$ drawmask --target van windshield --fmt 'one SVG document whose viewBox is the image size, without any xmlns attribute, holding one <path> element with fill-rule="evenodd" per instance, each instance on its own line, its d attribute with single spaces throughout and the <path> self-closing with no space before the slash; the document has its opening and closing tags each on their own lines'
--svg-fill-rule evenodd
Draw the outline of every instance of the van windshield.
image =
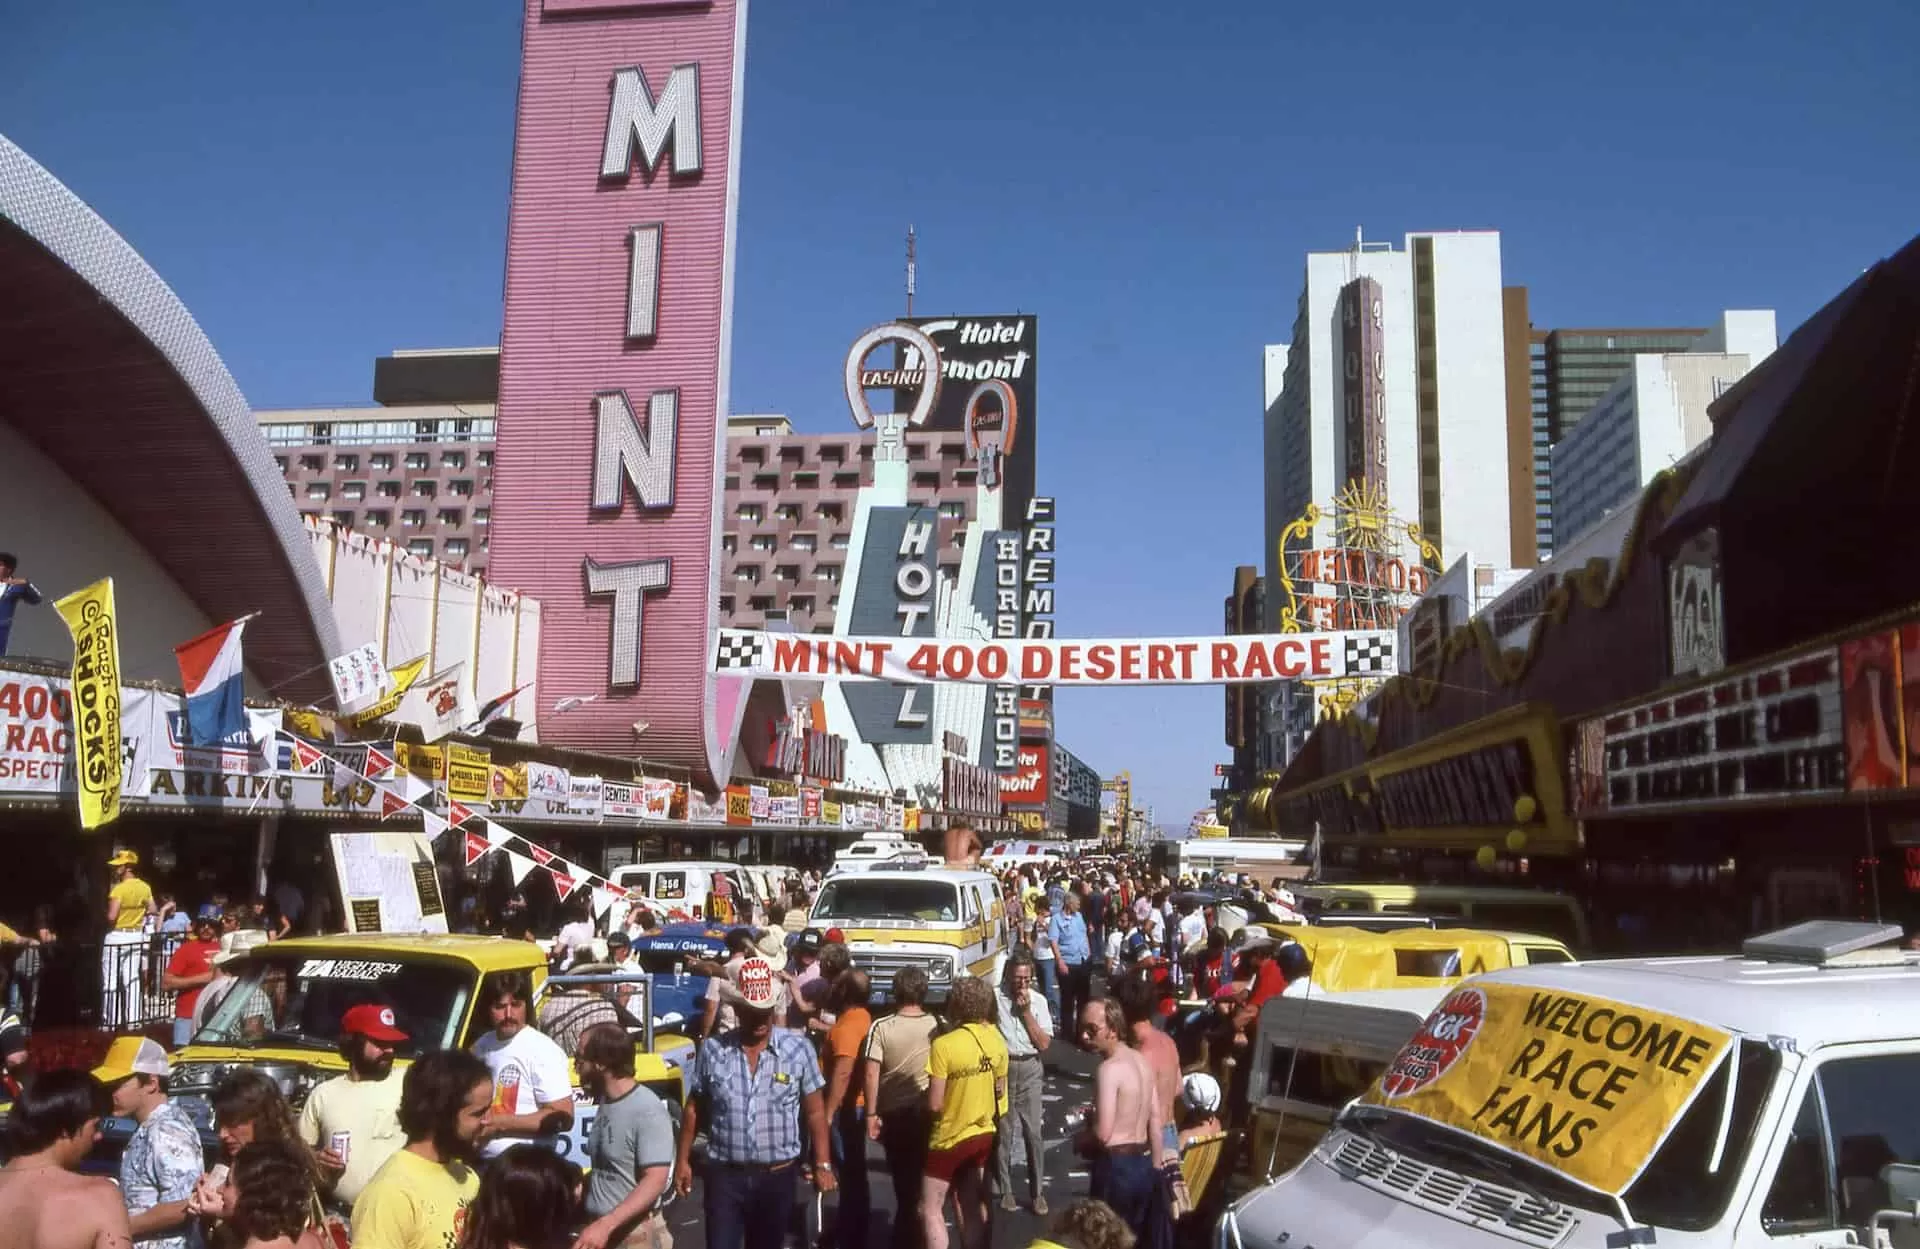
<svg viewBox="0 0 1920 1249">
<path fill-rule="evenodd" d="M 959 919 L 957 891 L 951 883 L 928 880 L 839 879 L 824 884 L 814 912 L 813 920 L 894 920 L 912 922 L 953 922 Z"/>
<path fill-rule="evenodd" d="M 1622 1196 L 1636 1221 L 1678 1231 L 1705 1231 L 1719 1223 L 1752 1148 L 1762 1107 L 1780 1069 L 1779 1056 L 1763 1042 L 1740 1041 L 1737 1083 L 1725 1150 L 1718 1167 L 1710 1170 L 1726 1100 L 1730 1062 L 1722 1062 L 1638 1177 Z M 1439 1166 L 1584 1209 L 1610 1212 L 1612 1203 L 1556 1171 L 1515 1154 L 1506 1153 L 1469 1134 L 1370 1105 L 1355 1103 L 1340 1120 L 1369 1140 Z"/>
</svg>

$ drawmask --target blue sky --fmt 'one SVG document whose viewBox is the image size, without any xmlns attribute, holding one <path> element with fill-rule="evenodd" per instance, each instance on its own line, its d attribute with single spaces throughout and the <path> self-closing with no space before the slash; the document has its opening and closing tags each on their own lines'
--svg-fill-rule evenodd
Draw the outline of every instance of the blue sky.
<svg viewBox="0 0 1920 1249">
<path fill-rule="evenodd" d="M 1060 500 L 1058 626 L 1063 637 L 1214 633 L 1234 564 L 1259 562 L 1261 344 L 1286 338 L 1307 252 L 1424 229 L 1500 228 L 1507 282 L 1528 284 L 1540 324 L 1700 324 L 1722 307 L 1776 307 L 1784 333 L 1869 264 L 1920 231 L 1919 6 L 1900 0 L 1845 5 L 1305 4 L 878 0 L 756 0 L 749 31 L 733 389 L 735 409 L 789 411 L 803 429 L 840 429 L 839 359 L 856 332 L 901 308 L 902 235 L 909 220 L 920 230 L 920 311 L 1040 315 L 1040 482 Z M 257 407 L 370 402 L 371 358 L 397 347 L 496 342 L 521 7 L 510 0 L 161 5 L 81 0 L 0 8 L 0 128 L 100 210 L 184 297 Z M 1061 738 L 1105 774 L 1126 767 L 1163 822 L 1184 823 L 1226 757 L 1218 689 L 1062 692 Z"/>
</svg>

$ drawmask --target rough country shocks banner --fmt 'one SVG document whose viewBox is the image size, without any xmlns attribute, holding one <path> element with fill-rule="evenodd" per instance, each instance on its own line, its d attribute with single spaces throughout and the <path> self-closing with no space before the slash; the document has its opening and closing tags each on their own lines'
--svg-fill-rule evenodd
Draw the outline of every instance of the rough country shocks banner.
<svg viewBox="0 0 1920 1249">
<path fill-rule="evenodd" d="M 617 0 L 526 0 L 508 244 L 491 548 L 493 576 L 542 600 L 542 696 L 598 695 L 543 731 L 560 744 L 627 755 L 639 748 L 633 725 L 644 719 L 646 755 L 714 776 L 726 751 L 707 665 L 716 623 L 717 515 L 721 491 L 746 0 L 667 4 Z"/>
<path fill-rule="evenodd" d="M 1718 1028 L 1602 998 L 1514 985 L 1482 984 L 1457 990 L 1439 1006 L 1390 1065 L 1363 1101 L 1468 1132 L 1501 1149 L 1535 1161 L 1602 1192 L 1619 1194 L 1633 1183 L 1728 1051 L 1732 1037 Z"/>
<path fill-rule="evenodd" d="M 912 637 L 812 637 L 721 629 L 713 656 L 713 672 L 723 675 L 904 683 L 958 682 L 988 685 L 1012 680 L 1027 684 L 1112 685 L 1207 684 L 1393 676 L 1396 634 L 1384 632 L 1113 640 L 1020 639 L 1006 642 Z"/>
</svg>

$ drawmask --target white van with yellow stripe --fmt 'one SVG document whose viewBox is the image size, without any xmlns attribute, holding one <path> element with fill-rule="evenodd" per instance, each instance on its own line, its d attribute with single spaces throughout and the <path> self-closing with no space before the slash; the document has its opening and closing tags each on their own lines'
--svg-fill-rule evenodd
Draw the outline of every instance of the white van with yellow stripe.
<svg viewBox="0 0 1920 1249">
<path fill-rule="evenodd" d="M 833 875 L 824 882 L 809 917 L 809 928 L 825 931 L 848 945 L 855 966 L 871 975 L 874 1001 L 886 1002 L 894 973 L 912 964 L 927 970 L 930 1003 L 943 1002 L 958 977 L 993 974 L 1014 939 L 998 880 L 989 872 L 927 867 L 886 867 Z"/>
</svg>

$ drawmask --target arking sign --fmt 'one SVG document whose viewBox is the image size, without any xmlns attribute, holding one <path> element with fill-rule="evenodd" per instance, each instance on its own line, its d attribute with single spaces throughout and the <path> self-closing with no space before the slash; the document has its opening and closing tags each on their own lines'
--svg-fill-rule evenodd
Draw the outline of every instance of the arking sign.
<svg viewBox="0 0 1920 1249">
<path fill-rule="evenodd" d="M 490 559 L 494 575 L 541 600 L 542 690 L 547 697 L 592 696 L 594 700 L 540 725 L 543 737 L 566 745 L 681 764 L 705 776 L 723 775 L 731 725 L 722 725 L 705 662 L 717 626 L 718 510 L 721 501 L 746 0 L 641 5 L 629 0 L 526 0 L 509 231 Z M 635 739 L 635 720 L 646 721 L 644 743 Z"/>
</svg>

